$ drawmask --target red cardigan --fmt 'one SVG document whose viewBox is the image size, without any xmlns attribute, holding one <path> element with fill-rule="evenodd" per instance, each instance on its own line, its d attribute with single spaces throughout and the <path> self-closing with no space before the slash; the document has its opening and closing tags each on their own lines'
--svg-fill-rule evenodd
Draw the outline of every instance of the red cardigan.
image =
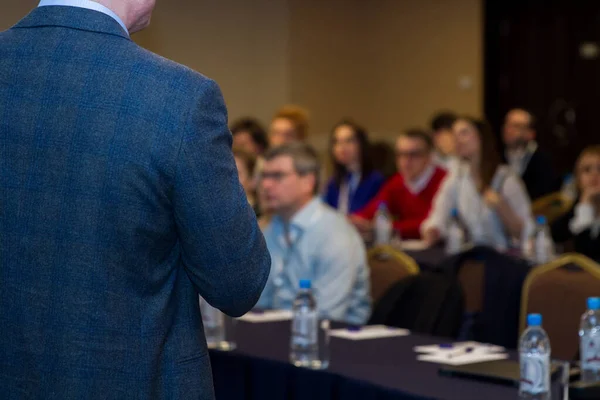
<svg viewBox="0 0 600 400">
<path fill-rule="evenodd" d="M 420 228 L 421 224 L 428 216 L 432 206 L 433 200 L 447 173 L 442 169 L 437 166 L 427 186 L 422 191 L 416 194 L 411 193 L 405 184 L 402 176 L 398 173 L 390 179 L 383 187 L 374 199 L 365 207 L 354 215 L 371 220 L 374 216 L 381 202 L 387 203 L 388 208 L 394 219 L 394 229 L 398 230 L 403 239 L 421 239 Z"/>
</svg>

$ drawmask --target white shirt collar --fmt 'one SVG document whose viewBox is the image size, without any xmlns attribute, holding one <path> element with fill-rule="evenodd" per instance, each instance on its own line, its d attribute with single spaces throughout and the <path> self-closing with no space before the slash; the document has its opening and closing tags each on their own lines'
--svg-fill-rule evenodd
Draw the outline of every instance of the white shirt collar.
<svg viewBox="0 0 600 400">
<path fill-rule="evenodd" d="M 414 195 L 420 193 L 429 183 L 432 177 L 435 172 L 436 168 L 434 165 L 429 165 L 420 177 L 419 177 L 413 182 L 406 181 L 404 182 L 409 191 Z"/>
<path fill-rule="evenodd" d="M 537 151 L 538 145 L 536 141 L 532 140 L 524 147 L 513 150 L 506 150 L 506 157 L 509 164 L 515 173 L 517 173 L 520 177 L 524 173 L 533 154 Z"/>
<path fill-rule="evenodd" d="M 100 12 L 111 17 L 112 18 L 117 21 L 127 34 L 129 35 L 127 28 L 123 21 L 122 21 L 118 15 L 108 8 L 94 1 L 88 0 L 41 0 L 38 7 L 51 6 L 66 6 L 83 8 Z"/>
</svg>

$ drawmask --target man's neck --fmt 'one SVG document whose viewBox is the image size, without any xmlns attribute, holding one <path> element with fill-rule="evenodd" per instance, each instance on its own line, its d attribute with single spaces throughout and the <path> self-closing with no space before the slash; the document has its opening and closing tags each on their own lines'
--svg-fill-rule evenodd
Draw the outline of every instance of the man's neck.
<svg viewBox="0 0 600 400">
<path fill-rule="evenodd" d="M 428 185 L 435 172 L 435 165 L 429 164 L 419 175 L 414 178 L 410 180 L 405 179 L 405 185 L 412 194 L 417 194 L 423 191 Z"/>
<path fill-rule="evenodd" d="M 104 0 L 90 0 L 100 4 L 107 8 L 116 14 L 121 20 L 125 25 L 128 31 L 132 30 L 133 21 L 131 19 L 129 10 L 124 1 Z"/>
<path fill-rule="evenodd" d="M 313 196 L 302 200 L 297 203 L 289 208 L 278 213 L 279 216 L 282 220 L 286 226 L 290 224 L 296 214 L 297 214 L 313 200 Z"/>
<path fill-rule="evenodd" d="M 524 153 L 529 147 L 531 145 L 532 141 L 523 141 L 518 143 L 517 143 L 507 149 L 510 155 L 511 154 L 516 154 L 516 155 Z"/>
</svg>

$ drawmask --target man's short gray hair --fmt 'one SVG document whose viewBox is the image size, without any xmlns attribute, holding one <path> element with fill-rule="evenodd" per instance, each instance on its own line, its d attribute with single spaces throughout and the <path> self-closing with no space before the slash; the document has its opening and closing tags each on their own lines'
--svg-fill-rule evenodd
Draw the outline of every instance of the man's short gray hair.
<svg viewBox="0 0 600 400">
<path fill-rule="evenodd" d="M 316 194 L 319 189 L 320 171 L 321 167 L 318 155 L 314 148 L 307 144 L 295 142 L 270 149 L 264 156 L 266 162 L 282 156 L 288 156 L 292 158 L 295 171 L 297 174 L 302 176 L 310 174 L 315 175 L 315 184 L 314 193 Z"/>
</svg>

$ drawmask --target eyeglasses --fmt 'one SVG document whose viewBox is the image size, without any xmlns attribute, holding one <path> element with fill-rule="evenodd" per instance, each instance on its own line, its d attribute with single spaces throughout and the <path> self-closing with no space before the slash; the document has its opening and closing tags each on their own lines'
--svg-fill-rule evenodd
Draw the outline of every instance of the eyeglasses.
<svg viewBox="0 0 600 400">
<path fill-rule="evenodd" d="M 294 172 L 262 172 L 261 177 L 260 175 L 261 181 L 262 181 L 271 179 L 278 183 L 288 176 L 293 175 L 296 173 Z"/>
<path fill-rule="evenodd" d="M 344 145 L 353 144 L 357 142 L 357 141 L 353 136 L 352 138 L 338 139 L 333 139 L 333 145 Z"/>
<path fill-rule="evenodd" d="M 397 159 L 406 158 L 415 159 L 424 157 L 427 153 L 426 151 L 422 150 L 417 150 L 419 151 L 414 151 L 404 152 L 396 151 L 396 157 Z"/>
<path fill-rule="evenodd" d="M 525 123 L 521 123 L 511 122 L 510 123 L 506 123 L 504 124 L 504 128 L 509 128 L 521 130 L 528 129 L 529 127 L 529 125 Z"/>
</svg>

